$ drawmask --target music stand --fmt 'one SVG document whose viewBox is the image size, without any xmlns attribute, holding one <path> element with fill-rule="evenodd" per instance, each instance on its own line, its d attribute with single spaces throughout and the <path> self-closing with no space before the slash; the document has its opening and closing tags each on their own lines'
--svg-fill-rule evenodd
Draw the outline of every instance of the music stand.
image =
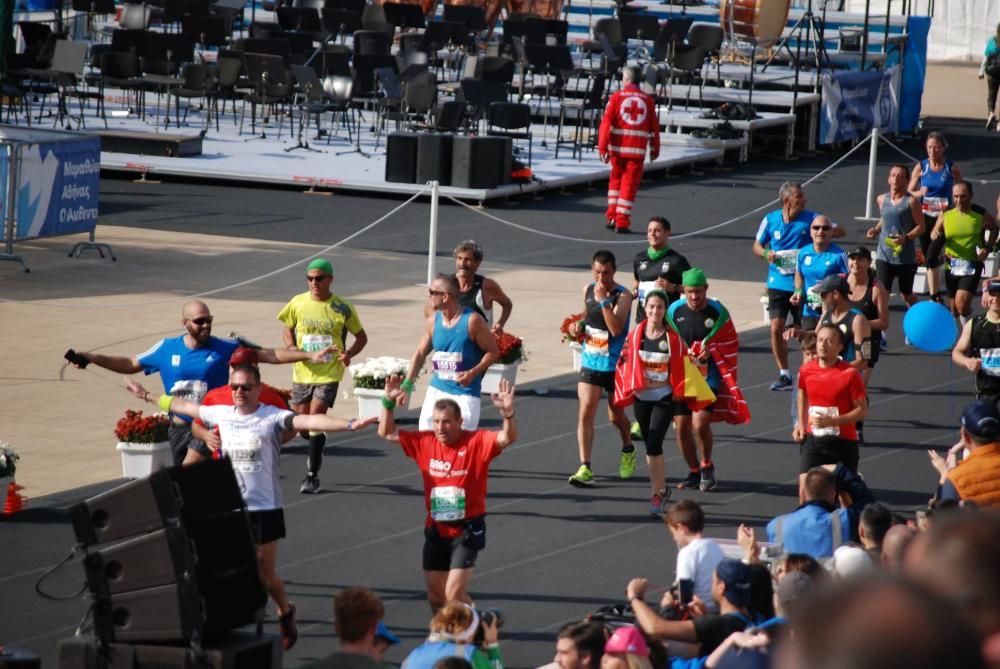
<svg viewBox="0 0 1000 669">
<path fill-rule="evenodd" d="M 542 146 L 547 148 L 546 132 L 551 102 L 550 75 L 554 75 L 561 80 L 563 72 L 572 72 L 575 68 L 568 45 L 545 45 L 527 44 L 525 47 L 528 61 L 531 68 L 537 73 L 542 73 L 545 78 L 544 94 L 545 102 L 545 108 L 543 115 Z"/>
<path fill-rule="evenodd" d="M 322 19 L 324 29 L 335 37 L 340 36 L 346 39 L 346 35 L 351 35 L 355 32 L 363 29 L 362 16 L 360 13 L 349 10 L 334 8 L 324 8 L 322 11 Z"/>
<path fill-rule="evenodd" d="M 363 13 L 366 4 L 366 0 L 326 0 L 325 4 L 325 8 L 348 10 L 359 14 Z"/>
<path fill-rule="evenodd" d="M 182 34 L 190 37 L 203 46 L 214 46 L 218 47 L 225 46 L 227 42 L 227 37 L 226 33 L 227 21 L 224 16 L 185 16 L 181 18 Z"/>
<path fill-rule="evenodd" d="M 654 45 L 654 52 L 658 45 L 666 44 L 666 55 L 665 60 L 667 64 L 669 76 L 668 110 L 672 110 L 672 90 L 674 82 L 674 69 L 673 64 L 678 43 L 683 42 L 694 20 L 690 18 L 682 18 L 676 19 L 672 18 L 663 23 Z"/>
<path fill-rule="evenodd" d="M 483 7 L 476 6 L 456 5 L 450 5 L 446 4 L 444 7 L 443 17 L 445 21 L 459 23 L 463 23 L 469 30 L 476 31 L 482 31 L 487 29 L 485 11 Z"/>
<path fill-rule="evenodd" d="M 283 85 L 286 80 L 284 60 L 282 56 L 262 53 L 245 53 L 244 60 L 247 76 L 258 92 L 261 106 L 265 111 L 270 103 L 272 86 Z M 261 133 L 252 139 L 267 139 L 265 127 L 267 119 L 263 115 Z M 252 116 L 255 115 L 255 105 L 252 104 Z M 283 124 L 279 117 L 279 124 Z M 241 130 L 242 128 L 242 115 L 241 117 Z M 281 126 L 279 125 L 279 138 Z"/>
<path fill-rule="evenodd" d="M 416 28 L 423 29 L 426 25 L 425 18 L 421 6 L 416 4 L 387 2 L 382 5 L 386 18 L 387 22 L 399 28 Z"/>
</svg>

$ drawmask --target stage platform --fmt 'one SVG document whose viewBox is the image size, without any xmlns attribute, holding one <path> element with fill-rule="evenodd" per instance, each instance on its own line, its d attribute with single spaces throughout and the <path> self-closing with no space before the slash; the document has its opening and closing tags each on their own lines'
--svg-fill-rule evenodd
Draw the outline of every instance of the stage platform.
<svg viewBox="0 0 1000 669">
<path fill-rule="evenodd" d="M 786 127 L 785 158 L 792 158 L 794 146 L 795 115 L 790 113 L 768 112 L 757 112 L 758 118 L 750 120 L 729 120 L 717 118 L 706 118 L 705 113 L 713 110 L 700 108 L 675 108 L 669 111 L 665 108 L 658 108 L 659 121 L 669 130 L 675 129 L 676 133 L 664 135 L 671 137 L 687 137 L 679 134 L 683 128 L 693 128 L 708 129 L 727 122 L 735 129 L 744 132 L 742 146 L 731 145 L 725 148 L 739 148 L 739 162 L 746 162 L 752 141 L 753 132 L 770 128 Z M 672 147 L 678 142 L 671 142 Z"/>
</svg>

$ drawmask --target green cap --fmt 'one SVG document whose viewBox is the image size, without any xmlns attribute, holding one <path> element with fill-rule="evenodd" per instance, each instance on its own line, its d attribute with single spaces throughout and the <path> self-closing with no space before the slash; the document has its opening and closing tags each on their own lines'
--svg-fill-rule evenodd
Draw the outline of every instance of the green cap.
<svg viewBox="0 0 1000 669">
<path fill-rule="evenodd" d="M 333 270 L 332 265 L 327 259 L 317 258 L 312 260 L 307 267 L 307 271 L 312 270 L 319 270 L 329 275 L 333 276 Z"/>
<path fill-rule="evenodd" d="M 682 278 L 682 285 L 690 287 L 707 287 L 708 284 L 706 276 L 703 270 L 699 268 L 691 268 L 683 273 Z"/>
</svg>

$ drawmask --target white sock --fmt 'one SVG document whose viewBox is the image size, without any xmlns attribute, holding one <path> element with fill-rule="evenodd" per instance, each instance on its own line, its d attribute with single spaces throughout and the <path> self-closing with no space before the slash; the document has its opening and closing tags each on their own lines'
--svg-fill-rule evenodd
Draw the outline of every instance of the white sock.
<svg viewBox="0 0 1000 669">
<path fill-rule="evenodd" d="M 791 377 L 790 370 L 788 369 L 780 369 L 780 370 L 779 374 L 783 376 Z"/>
</svg>

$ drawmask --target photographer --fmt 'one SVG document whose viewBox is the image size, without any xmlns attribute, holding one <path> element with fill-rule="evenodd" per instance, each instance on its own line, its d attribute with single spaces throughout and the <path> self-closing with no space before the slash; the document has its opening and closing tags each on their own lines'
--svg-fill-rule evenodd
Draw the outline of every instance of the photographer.
<svg viewBox="0 0 1000 669">
<path fill-rule="evenodd" d="M 626 595 L 642 631 L 655 638 L 670 642 L 682 642 L 697 645 L 697 657 L 709 656 L 732 632 L 742 631 L 751 625 L 749 605 L 751 601 L 751 571 L 749 566 L 737 560 L 725 559 L 718 563 L 712 578 L 712 599 L 719 607 L 720 614 L 707 614 L 704 602 L 696 594 L 689 606 L 678 602 L 671 604 L 680 615 L 687 614 L 692 619 L 680 620 L 669 620 L 662 617 L 643 600 L 649 582 L 641 578 L 632 579 L 627 585 Z"/>
<path fill-rule="evenodd" d="M 455 656 L 463 657 L 476 669 L 503 669 L 503 663 L 498 643 L 498 629 L 503 622 L 497 611 L 489 610 L 481 613 L 463 602 L 450 602 L 437 611 L 430 623 L 430 634 L 427 640 L 411 652 L 402 663 L 402 669 L 431 669 L 439 659 Z"/>
</svg>

